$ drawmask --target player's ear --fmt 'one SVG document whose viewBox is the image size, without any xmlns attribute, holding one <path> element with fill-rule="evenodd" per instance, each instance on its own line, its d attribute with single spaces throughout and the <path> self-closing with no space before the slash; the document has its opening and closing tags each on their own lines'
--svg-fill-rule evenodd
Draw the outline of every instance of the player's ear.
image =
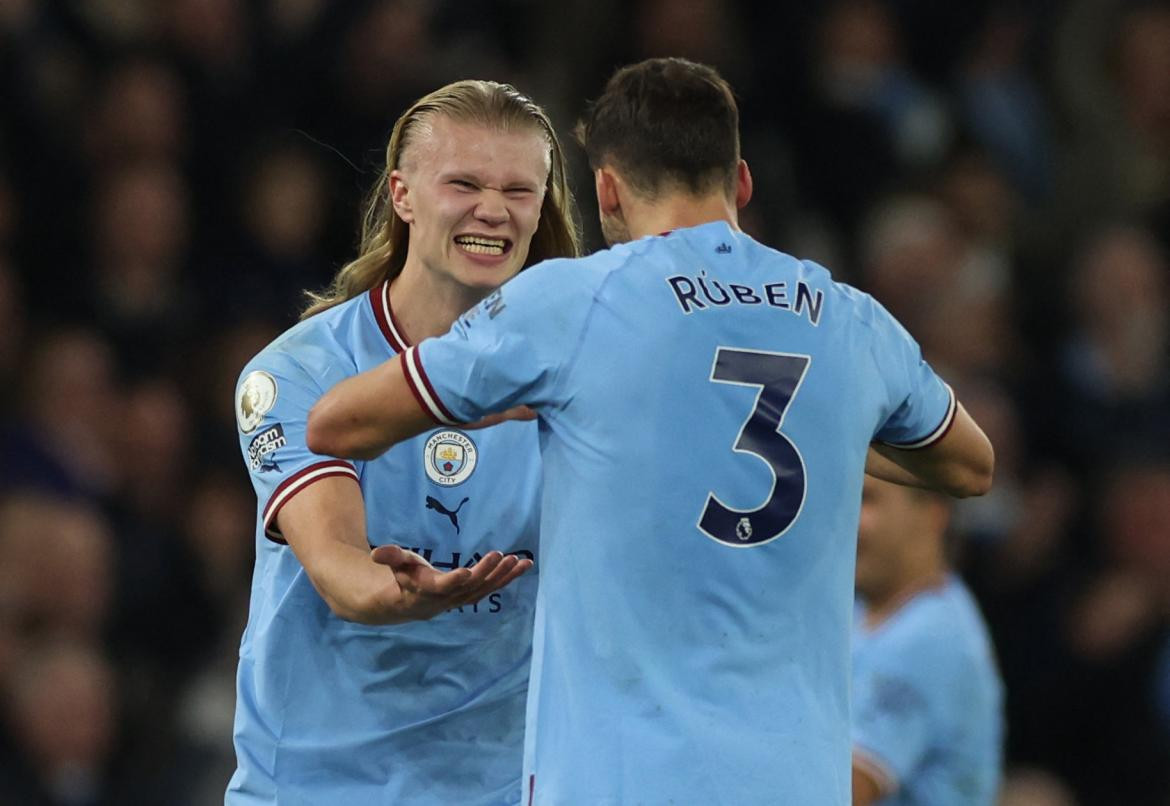
<svg viewBox="0 0 1170 806">
<path fill-rule="evenodd" d="M 409 193 L 409 187 L 406 179 L 400 170 L 395 169 L 390 174 L 388 181 L 389 200 L 399 218 L 408 224 L 413 222 L 413 211 Z"/>
<path fill-rule="evenodd" d="M 737 209 L 743 209 L 748 203 L 752 195 L 753 187 L 753 182 L 751 174 L 746 161 L 741 159 L 738 164 L 737 169 L 735 202 Z"/>
<path fill-rule="evenodd" d="M 618 180 L 609 169 L 603 167 L 595 169 L 595 186 L 600 214 L 613 215 L 619 212 L 621 208 L 621 197 Z"/>
</svg>

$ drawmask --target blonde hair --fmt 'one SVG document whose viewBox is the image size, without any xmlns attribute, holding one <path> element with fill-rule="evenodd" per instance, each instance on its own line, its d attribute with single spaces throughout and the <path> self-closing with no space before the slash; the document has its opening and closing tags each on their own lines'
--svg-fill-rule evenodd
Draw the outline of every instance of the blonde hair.
<svg viewBox="0 0 1170 806">
<path fill-rule="evenodd" d="M 362 294 L 399 274 L 405 264 L 409 240 L 409 227 L 397 214 L 389 199 L 388 184 L 390 173 L 400 167 L 403 153 L 414 141 L 417 133 L 434 115 L 443 115 L 453 120 L 510 130 L 515 127 L 532 126 L 539 128 L 548 140 L 550 152 L 550 167 L 538 228 L 533 236 L 524 268 L 553 257 L 577 257 L 580 251 L 579 236 L 573 200 L 568 184 L 563 153 L 551 121 L 541 107 L 510 85 L 481 80 L 463 80 L 446 85 L 416 101 L 396 122 L 386 149 L 385 167 L 367 196 L 357 257 L 341 268 L 328 287 L 320 293 L 306 291 L 309 303 L 300 317 L 304 319 Z"/>
</svg>

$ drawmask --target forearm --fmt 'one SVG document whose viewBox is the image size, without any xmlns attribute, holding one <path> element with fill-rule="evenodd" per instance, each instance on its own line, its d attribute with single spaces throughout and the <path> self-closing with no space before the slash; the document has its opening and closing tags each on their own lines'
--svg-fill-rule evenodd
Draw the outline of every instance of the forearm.
<svg viewBox="0 0 1170 806">
<path fill-rule="evenodd" d="M 360 488 L 351 478 L 327 478 L 309 486 L 289 500 L 277 516 L 280 531 L 317 591 L 337 616 L 350 621 L 369 624 L 405 621 L 395 613 L 395 604 L 401 602 L 401 591 L 392 572 L 371 559 L 365 524 L 365 510 Z"/>
<path fill-rule="evenodd" d="M 871 445 L 867 454 L 865 469 L 866 474 L 878 479 L 900 485 L 925 489 L 930 487 L 927 483 L 911 472 L 880 453 L 877 446 Z"/>
<path fill-rule="evenodd" d="M 382 454 L 390 447 L 431 427 L 433 423 L 418 405 L 403 375 L 400 355 L 374 368 L 342 381 L 331 389 L 313 406 L 308 419 L 307 439 L 309 448 L 315 453 L 345 458 L 372 459 Z"/>
<path fill-rule="evenodd" d="M 412 619 L 399 611 L 397 605 L 402 603 L 401 593 L 391 570 L 372 561 L 369 549 L 337 541 L 329 541 L 328 545 L 318 547 L 305 567 L 311 582 L 335 615 L 345 620 L 368 625 L 402 623 Z"/>
</svg>

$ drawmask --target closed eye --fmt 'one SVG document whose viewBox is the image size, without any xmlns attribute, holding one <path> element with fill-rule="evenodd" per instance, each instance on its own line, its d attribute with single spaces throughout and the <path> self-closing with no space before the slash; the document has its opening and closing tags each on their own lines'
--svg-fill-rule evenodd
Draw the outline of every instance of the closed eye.
<svg viewBox="0 0 1170 806">
<path fill-rule="evenodd" d="M 461 190 L 476 190 L 477 186 L 473 183 L 467 180 L 459 179 L 453 179 L 448 182 Z"/>
</svg>

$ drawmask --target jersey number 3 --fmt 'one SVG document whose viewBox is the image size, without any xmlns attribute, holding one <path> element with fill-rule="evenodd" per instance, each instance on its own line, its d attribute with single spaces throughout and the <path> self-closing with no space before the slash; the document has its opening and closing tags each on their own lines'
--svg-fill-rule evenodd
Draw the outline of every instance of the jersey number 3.
<svg viewBox="0 0 1170 806">
<path fill-rule="evenodd" d="M 719 347 L 709 379 L 714 382 L 757 387 L 758 391 L 754 408 L 742 428 L 734 447 L 735 452 L 752 454 L 766 463 L 773 476 L 773 484 L 768 498 L 760 507 L 749 510 L 735 510 L 723 503 L 710 491 L 698 526 L 706 535 L 723 544 L 735 547 L 757 546 L 781 536 L 797 519 L 804 501 L 806 489 L 805 466 L 799 450 L 780 430 L 787 409 L 797 393 L 811 360 L 809 356 Z"/>
</svg>

